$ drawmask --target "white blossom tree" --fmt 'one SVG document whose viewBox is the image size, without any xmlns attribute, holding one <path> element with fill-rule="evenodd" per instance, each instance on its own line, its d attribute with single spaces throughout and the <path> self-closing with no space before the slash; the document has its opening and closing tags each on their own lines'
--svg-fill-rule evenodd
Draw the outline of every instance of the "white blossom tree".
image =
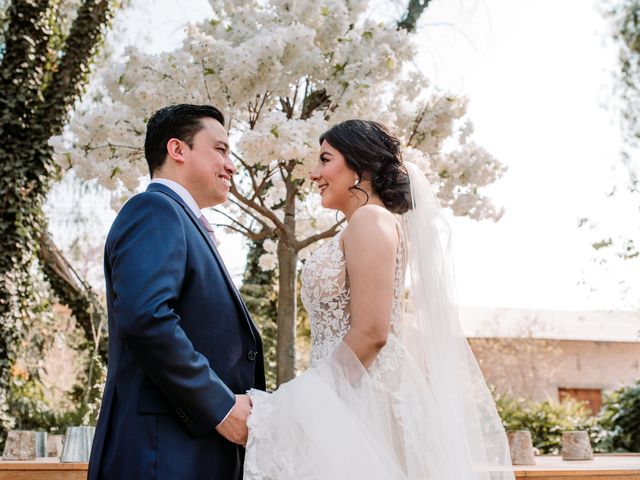
<svg viewBox="0 0 640 480">
<path fill-rule="evenodd" d="M 224 225 L 254 241 L 263 240 L 267 253 L 259 260 L 263 269 L 277 269 L 279 278 L 277 378 L 279 384 L 295 375 L 296 268 L 316 242 L 334 235 L 339 227 L 333 212 L 320 211 L 317 196 L 312 195 L 307 173 L 318 155 L 318 136 L 335 123 L 351 118 L 373 119 L 386 124 L 405 141 L 405 158 L 419 164 L 435 185 L 441 202 L 457 215 L 497 220 L 501 214 L 479 190 L 501 176 L 505 167 L 470 139 L 473 129 L 466 115 L 467 100 L 437 91 L 415 66 L 416 48 L 410 33 L 393 23 L 378 23 L 369 17 L 367 0 L 277 0 L 263 1 L 211 0 L 214 18 L 189 27 L 184 43 L 174 51 L 152 56 L 128 49 L 124 63 L 114 64 L 104 76 L 102 101 L 76 114 L 63 135 L 52 139 L 59 164 L 86 179 L 96 178 L 114 192 L 114 208 L 134 192 L 147 171 L 142 148 L 146 121 L 156 109 L 171 103 L 210 103 L 224 110 L 240 173 L 234 180 L 229 201 L 219 212 L 227 221 Z"/>
</svg>

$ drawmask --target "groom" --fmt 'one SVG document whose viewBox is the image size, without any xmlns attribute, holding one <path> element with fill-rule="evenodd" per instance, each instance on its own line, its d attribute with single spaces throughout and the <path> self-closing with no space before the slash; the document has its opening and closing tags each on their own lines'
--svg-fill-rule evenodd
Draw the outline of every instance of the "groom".
<svg viewBox="0 0 640 480">
<path fill-rule="evenodd" d="M 265 389 L 261 339 L 217 251 L 211 227 L 200 210 L 226 201 L 235 168 L 229 157 L 229 144 L 222 113 L 216 107 L 181 104 L 160 109 L 148 121 L 145 142 L 145 154 L 152 180 L 146 192 L 136 195 L 124 206 L 111 227 L 105 246 L 105 270 L 109 324 L 109 361 L 107 378 L 89 466 L 89 480 L 152 479 L 212 479 L 229 480 L 241 478 L 250 401 L 245 392 L 252 387 Z"/>
</svg>

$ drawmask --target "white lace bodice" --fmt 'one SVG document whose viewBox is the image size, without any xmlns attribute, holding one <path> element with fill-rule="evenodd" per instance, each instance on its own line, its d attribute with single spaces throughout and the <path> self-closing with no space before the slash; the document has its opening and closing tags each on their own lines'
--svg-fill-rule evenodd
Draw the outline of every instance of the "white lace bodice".
<svg viewBox="0 0 640 480">
<path fill-rule="evenodd" d="M 306 263 L 302 276 L 301 298 L 309 316 L 312 344 L 310 366 L 315 365 L 333 351 L 336 346 L 347 333 L 350 322 L 350 290 L 344 254 L 340 241 L 342 231 L 316 250 Z M 399 361 L 400 349 L 399 339 L 400 333 L 400 320 L 402 312 L 402 293 L 404 289 L 404 276 L 406 264 L 402 240 L 398 248 L 396 258 L 396 273 L 390 335 L 386 344 L 369 370 L 374 372 L 384 367 L 392 368 Z"/>
</svg>

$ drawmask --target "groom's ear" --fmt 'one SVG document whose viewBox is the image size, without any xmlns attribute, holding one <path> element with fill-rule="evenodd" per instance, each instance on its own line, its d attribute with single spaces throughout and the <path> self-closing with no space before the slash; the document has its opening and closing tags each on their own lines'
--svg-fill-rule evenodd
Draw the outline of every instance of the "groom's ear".
<svg viewBox="0 0 640 480">
<path fill-rule="evenodd" d="M 185 143 L 180 140 L 176 138 L 170 138 L 167 143 L 167 156 L 174 161 L 181 164 L 185 162 L 184 154 L 187 147 Z"/>
</svg>

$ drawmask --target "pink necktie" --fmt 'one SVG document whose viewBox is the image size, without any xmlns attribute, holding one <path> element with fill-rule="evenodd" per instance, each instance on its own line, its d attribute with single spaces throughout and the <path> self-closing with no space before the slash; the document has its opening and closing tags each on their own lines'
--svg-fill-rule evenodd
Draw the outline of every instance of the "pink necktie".
<svg viewBox="0 0 640 480">
<path fill-rule="evenodd" d="M 214 232 L 213 228 L 209 222 L 204 215 L 201 215 L 198 219 L 208 234 L 214 244 L 214 245 L 218 245 L 217 239 Z"/>
</svg>

